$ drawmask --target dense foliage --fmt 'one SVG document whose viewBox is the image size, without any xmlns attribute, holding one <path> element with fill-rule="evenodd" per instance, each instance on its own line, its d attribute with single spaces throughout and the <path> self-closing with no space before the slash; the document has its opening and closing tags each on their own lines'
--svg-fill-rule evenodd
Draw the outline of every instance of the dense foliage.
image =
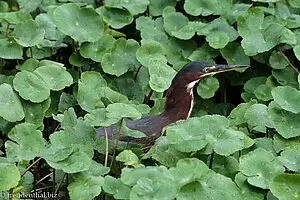
<svg viewBox="0 0 300 200">
<path fill-rule="evenodd" d="M 0 2 L 0 148 L 0 198 L 8 198 L 8 194 L 28 194 L 32 192 L 49 192 L 76 200 L 101 199 L 143 199 L 262 200 L 300 200 L 300 77 L 299 73 L 300 57 L 300 0 L 107 0 L 103 1 L 95 0 L 11 0 Z M 139 119 L 142 115 L 157 114 L 163 110 L 164 94 L 176 72 L 185 64 L 195 60 L 202 60 L 214 63 L 247 64 L 252 66 L 243 72 L 230 72 L 203 79 L 195 88 L 195 106 L 191 119 L 167 126 L 164 133 L 149 151 L 143 151 L 139 145 L 120 142 L 116 144 L 107 143 L 105 139 L 95 138 L 95 128 L 102 126 L 106 127 L 119 122 L 120 133 L 143 138 L 143 133 L 127 129 L 122 123 L 124 118 Z"/>
</svg>

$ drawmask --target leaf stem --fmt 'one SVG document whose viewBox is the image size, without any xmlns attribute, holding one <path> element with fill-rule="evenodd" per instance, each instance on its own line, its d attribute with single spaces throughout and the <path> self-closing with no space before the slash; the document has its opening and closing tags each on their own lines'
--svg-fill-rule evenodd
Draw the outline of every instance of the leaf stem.
<svg viewBox="0 0 300 200">
<path fill-rule="evenodd" d="M 152 89 L 146 98 L 145 97 L 144 103 L 147 104 L 148 104 L 148 103 L 150 100 L 153 93 L 153 91 Z"/>
<path fill-rule="evenodd" d="M 57 193 L 63 182 L 64 178 L 66 175 L 66 174 L 65 172 L 59 183 L 54 193 L 54 195 L 57 194 Z"/>
<path fill-rule="evenodd" d="M 138 68 L 136 73 L 134 77 L 134 81 L 136 82 L 138 74 L 140 71 L 142 67 L 142 65 L 140 65 L 139 68 Z"/>
<path fill-rule="evenodd" d="M 52 172 L 47 175 L 43 177 L 43 178 L 36 182 L 36 185 L 40 183 L 47 178 L 53 174 L 53 172 Z"/>
<path fill-rule="evenodd" d="M 294 70 L 295 72 L 299 74 L 299 72 L 297 68 L 292 64 L 283 52 L 282 49 L 279 49 L 281 55 L 288 63 Z"/>
<path fill-rule="evenodd" d="M 119 139 L 121 134 L 121 130 L 123 121 L 123 119 L 122 117 L 119 123 L 118 134 L 118 135 L 116 139 L 116 143 L 114 147 L 113 152 L 112 160 L 110 165 L 110 169 L 111 168 L 114 161 L 115 156 L 116 154 L 116 150 L 118 146 Z"/>
<path fill-rule="evenodd" d="M 209 169 L 212 169 L 213 161 L 215 152 L 212 152 L 210 156 L 209 167 Z"/>
<path fill-rule="evenodd" d="M 105 126 L 104 128 L 106 143 L 106 147 L 105 156 L 105 160 L 104 167 L 107 167 L 108 155 L 108 136 L 107 131 Z"/>
<path fill-rule="evenodd" d="M 26 172 L 30 170 L 28 169 L 31 169 L 35 164 L 39 162 L 42 158 L 41 157 L 36 160 L 29 166 L 21 173 L 21 177 L 23 177 Z"/>
</svg>

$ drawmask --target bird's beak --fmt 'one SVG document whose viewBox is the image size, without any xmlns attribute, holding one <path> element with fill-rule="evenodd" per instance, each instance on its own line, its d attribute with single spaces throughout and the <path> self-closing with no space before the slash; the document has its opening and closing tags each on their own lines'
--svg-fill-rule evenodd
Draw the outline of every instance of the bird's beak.
<svg viewBox="0 0 300 200">
<path fill-rule="evenodd" d="M 219 64 L 215 64 L 215 65 L 205 68 L 205 72 L 201 77 L 209 76 L 212 75 L 223 72 L 230 71 L 243 68 L 247 68 L 251 66 L 247 65 L 229 65 Z"/>
</svg>

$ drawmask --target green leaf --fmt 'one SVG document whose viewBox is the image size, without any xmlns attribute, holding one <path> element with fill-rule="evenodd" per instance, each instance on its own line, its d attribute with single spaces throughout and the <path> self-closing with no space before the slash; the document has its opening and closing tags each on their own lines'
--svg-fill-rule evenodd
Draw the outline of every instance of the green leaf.
<svg viewBox="0 0 300 200">
<path fill-rule="evenodd" d="M 101 62 L 103 57 L 105 53 L 110 53 L 111 50 L 115 41 L 115 40 L 112 36 L 107 34 L 103 34 L 101 38 L 97 41 L 92 43 L 83 43 L 80 47 L 80 54 L 85 58 L 89 58 L 97 62 Z"/>
<path fill-rule="evenodd" d="M 29 13 L 33 11 L 41 4 L 42 0 L 18 0 L 18 3 L 20 7 L 20 10 L 23 12 L 27 12 Z"/>
<path fill-rule="evenodd" d="M 109 104 L 106 109 L 108 113 L 108 115 L 107 113 L 108 118 L 116 118 L 114 119 L 129 118 L 137 119 L 141 118 L 141 113 L 133 106 L 129 104 L 121 103 L 116 103 L 112 104 Z"/>
<path fill-rule="evenodd" d="M 122 0 L 106 0 L 105 2 L 105 6 L 111 8 L 117 8 L 121 9 L 125 8 L 133 15 L 137 15 L 137 14 L 145 12 L 149 3 L 149 0 L 128 0 L 130 1 Z"/>
<path fill-rule="evenodd" d="M 152 60 L 152 61 L 148 67 L 150 76 L 150 83 L 149 81 L 150 86 L 153 90 L 158 92 L 162 92 L 169 88 L 170 85 L 172 80 L 175 75 L 176 72 L 171 67 L 159 60 Z"/>
<path fill-rule="evenodd" d="M 8 3 L 4 1 L 1 1 L 0 4 L 0 12 L 7 12 L 9 8 Z"/>
<path fill-rule="evenodd" d="M 43 80 L 51 90 L 57 91 L 69 86 L 73 83 L 73 79 L 71 75 L 67 72 L 65 68 L 54 64 L 55 63 L 50 63 L 47 65 L 41 66 L 34 70 L 34 73 L 41 77 Z"/>
<path fill-rule="evenodd" d="M 250 59 L 245 53 L 243 49 L 238 43 L 234 42 L 232 42 L 225 46 L 226 47 L 220 50 L 220 51 L 222 55 L 226 60 L 228 64 L 241 64 L 250 65 Z"/>
<path fill-rule="evenodd" d="M 49 165 L 53 168 L 61 170 L 65 172 L 66 173 L 75 173 L 80 172 L 86 170 L 88 170 L 91 165 L 91 161 L 93 161 L 83 152 L 75 152 L 73 153 L 65 159 L 57 162 L 53 162 L 49 160 L 46 160 Z"/>
<path fill-rule="evenodd" d="M 277 23 L 263 24 L 264 20 L 264 15 L 263 11 L 258 8 L 250 8 L 240 16 L 239 16 L 237 21 L 238 23 L 238 30 L 239 34 L 243 37 L 242 43 L 241 44 L 245 51 L 246 55 L 252 56 L 269 50 L 278 44 L 281 35 L 284 29 L 282 25 Z"/>
<path fill-rule="evenodd" d="M 289 111 L 296 114 L 299 113 L 300 113 L 300 106 L 299 102 L 300 96 L 300 91 L 296 90 L 296 89 L 289 86 L 281 86 L 274 88 L 272 91 L 272 95 L 274 99 L 275 102 L 282 108 L 287 111 Z"/>
<path fill-rule="evenodd" d="M 22 46 L 21 46 L 17 43 L 15 41 L 9 40 L 5 38 L 0 38 L 0 57 L 4 59 L 22 59 L 23 52 L 22 50 Z"/>
<path fill-rule="evenodd" d="M 136 19 L 136 29 L 141 31 L 141 36 L 142 38 L 141 43 L 144 44 L 144 42 L 153 40 L 162 44 L 163 45 L 165 45 L 167 43 L 168 37 L 163 28 L 163 20 L 161 17 L 156 19 L 157 20 L 152 19 L 149 17 L 141 16 Z"/>
<path fill-rule="evenodd" d="M 269 186 L 276 174 L 284 172 L 284 168 L 282 164 L 277 157 L 276 157 L 270 152 L 260 148 L 259 148 L 247 154 L 240 157 L 240 170 L 243 174 L 247 176 L 247 181 L 252 185 L 260 188 L 267 189 L 269 188 Z"/>
<path fill-rule="evenodd" d="M 289 170 L 294 171 L 299 173 L 300 171 L 300 156 L 299 158 L 300 152 L 300 148 L 298 149 L 294 149 L 290 148 L 292 149 L 287 149 L 282 152 L 281 153 L 280 157 L 279 157 L 281 161 L 284 165 L 284 166 L 288 168 Z"/>
<path fill-rule="evenodd" d="M 212 47 L 216 49 L 220 49 L 225 47 L 228 43 L 230 39 L 226 33 L 224 32 L 212 32 L 212 33 L 207 35 L 206 40 L 209 44 Z"/>
<path fill-rule="evenodd" d="M 231 125 L 245 127 L 247 122 L 247 119 L 245 118 L 245 114 L 249 107 L 257 102 L 255 101 L 251 101 L 247 103 L 242 103 L 238 105 L 238 106 L 233 109 L 228 117 L 229 120 Z"/>
<path fill-rule="evenodd" d="M 241 193 L 243 197 L 242 199 L 247 200 L 263 200 L 264 198 L 264 194 L 257 188 L 253 187 L 249 187 L 249 183 L 247 181 L 247 176 L 246 176 L 239 172 L 235 177 L 235 182 L 241 191 Z"/>
<path fill-rule="evenodd" d="M 218 90 L 219 86 L 219 84 L 218 79 L 217 79 L 213 77 L 206 77 L 205 79 L 201 79 L 197 87 L 197 94 L 203 98 L 206 99 L 208 99 L 214 96 L 216 91 Z"/>
<path fill-rule="evenodd" d="M 187 157 L 187 154 L 179 151 L 172 145 L 169 144 L 167 139 L 166 136 L 161 136 L 155 141 L 155 145 L 151 147 L 151 148 L 143 158 L 144 159 L 151 157 L 162 164 L 169 167 L 175 167 L 176 163 L 181 159 Z"/>
<path fill-rule="evenodd" d="M 36 126 L 36 128 L 43 130 L 44 125 L 43 124 L 44 115 L 44 111 L 42 107 L 42 103 L 40 104 L 33 103 L 29 101 L 24 101 L 23 103 L 25 115 L 25 122 L 33 124 L 37 125 Z"/>
<path fill-rule="evenodd" d="M 1 95 L 0 98 L 0 116 L 4 118 L 6 120 L 12 122 L 21 121 L 25 116 L 25 114 L 21 103 L 19 97 L 13 90 L 11 86 L 11 85 L 4 83 L 0 85 L 0 93 L 6 95 Z"/>
<path fill-rule="evenodd" d="M 87 41 L 90 42 L 94 42 L 98 41 L 103 33 L 104 27 L 103 23 L 99 15 L 95 11 L 94 9 L 90 8 L 81 8 L 75 4 L 71 3 L 69 4 L 64 4 L 56 8 L 53 14 L 57 28 L 62 32 L 67 35 L 71 37 L 76 41 L 83 42 Z"/>
<path fill-rule="evenodd" d="M 228 24 L 232 24 L 236 22 L 238 17 L 251 7 L 251 5 L 249 4 L 240 3 L 236 3 L 234 4 L 233 4 L 231 8 L 226 12 L 224 16 L 227 20 L 230 23 Z"/>
<path fill-rule="evenodd" d="M 288 1 L 289 5 L 290 5 L 295 8 L 300 8 L 300 2 L 296 0 L 290 0 Z"/>
<path fill-rule="evenodd" d="M 9 132 L 8 137 L 13 141 L 7 141 L 5 144 L 6 149 L 9 160 L 10 159 L 16 162 L 18 162 L 24 160 L 30 160 L 38 156 L 39 153 L 44 149 L 45 143 L 45 142 L 42 136 L 42 132 L 38 130 L 36 130 L 36 126 L 34 124 L 26 123 L 22 123 L 17 125 Z"/>
<path fill-rule="evenodd" d="M 167 63 L 167 60 L 165 56 L 165 51 L 163 46 L 159 43 L 154 41 L 149 41 L 151 42 L 147 42 L 143 43 L 141 47 L 137 50 L 136 55 L 137 60 L 144 66 L 148 66 L 150 65 L 152 60 L 160 60 L 164 63 Z"/>
<path fill-rule="evenodd" d="M 283 138 L 283 137 L 278 134 L 275 134 L 273 138 L 273 146 L 277 153 L 282 152 L 280 151 L 292 148 L 290 149 L 300 149 L 300 138 L 298 137 L 293 138 L 288 140 Z"/>
<path fill-rule="evenodd" d="M 273 51 L 270 57 L 269 62 L 272 68 L 277 69 L 283 69 L 290 64 L 288 64 L 288 63 L 281 54 L 280 52 L 274 51 Z"/>
<path fill-rule="evenodd" d="M 286 67 L 285 69 L 281 69 L 281 70 L 274 69 L 272 70 L 272 74 L 281 85 L 287 86 L 291 86 L 297 88 L 299 84 L 298 83 L 297 78 L 298 74 L 290 67 Z"/>
<path fill-rule="evenodd" d="M 107 112 L 105 108 L 98 108 L 93 110 L 89 113 L 84 116 L 84 121 L 93 126 L 102 126 L 107 127 L 116 123 L 120 120 L 119 119 L 111 118 L 108 117 Z"/>
<path fill-rule="evenodd" d="M 266 105 L 262 104 L 255 104 L 251 106 L 250 106 L 245 113 L 245 115 L 244 116 L 247 121 L 248 124 L 253 127 L 253 130 L 260 132 L 266 132 L 266 127 L 273 128 L 274 128 L 274 123 L 268 116 L 269 114 L 267 109 L 269 108 Z"/>
<path fill-rule="evenodd" d="M 215 61 L 211 58 L 217 57 L 219 54 L 219 52 L 215 49 L 212 48 L 206 43 L 201 46 L 201 47 L 196 49 L 192 52 L 188 58 L 189 60 L 196 61 L 201 60 L 205 60 L 211 63 L 215 63 Z"/>
<path fill-rule="evenodd" d="M 191 183 L 195 181 L 203 179 L 208 173 L 210 173 L 208 168 L 206 164 L 200 160 L 196 158 L 186 158 L 178 161 L 175 167 L 170 168 L 170 171 L 174 177 L 176 182 L 182 187 L 183 186 L 189 183 Z"/>
<path fill-rule="evenodd" d="M 218 1 L 219 0 L 204 1 L 190 0 L 186 0 L 184 4 L 184 10 L 189 14 L 195 16 L 201 15 L 203 16 L 207 16 L 213 14 L 216 10 L 216 5 Z"/>
<path fill-rule="evenodd" d="M 12 188 L 18 185 L 18 181 L 19 182 L 21 178 L 20 173 L 18 169 L 15 164 L 6 162 L 0 162 L 0 171 L 5 172 L 0 174 L 0 191 L 7 191 Z M 2 194 L 4 194 L 3 192 Z"/>
<path fill-rule="evenodd" d="M 164 27 L 167 33 L 170 35 L 180 39 L 185 40 L 191 39 L 194 35 L 196 31 L 196 28 L 203 27 L 204 25 L 203 23 L 199 22 L 189 22 L 188 18 L 181 13 L 175 11 L 175 8 L 171 7 L 166 7 L 164 10 L 163 15 L 164 23 Z"/>
<path fill-rule="evenodd" d="M 15 33 L 15 39 L 17 43 L 24 47 L 29 47 L 34 46 L 40 43 L 41 43 L 44 38 L 45 32 L 45 30 L 39 28 L 37 23 L 33 20 L 30 20 L 16 24 Z"/>
<path fill-rule="evenodd" d="M 75 181 L 68 185 L 68 189 L 69 193 L 71 199 L 92 199 L 99 195 L 101 192 L 101 186 L 103 186 L 104 182 L 104 177 L 101 177 L 109 171 L 109 169 L 104 167 L 100 164 L 94 161 L 92 161 L 92 163 L 89 169 L 85 171 L 74 174 L 73 177 Z"/>
<path fill-rule="evenodd" d="M 149 10 L 151 15 L 154 16 L 158 16 L 162 15 L 163 11 L 164 8 L 168 6 L 170 6 L 175 7 L 177 2 L 175 1 L 177 0 L 163 0 L 165 1 L 157 0 L 150 0 Z"/>
<path fill-rule="evenodd" d="M 229 178 L 220 174 L 219 174 L 212 172 L 213 173 L 208 173 L 207 176 L 199 181 L 200 184 L 194 184 L 198 182 L 195 182 L 188 184 L 182 188 L 181 187 L 180 195 L 177 199 L 186 199 L 186 196 L 190 196 L 193 197 L 189 199 L 196 199 L 200 196 L 207 200 L 219 199 L 230 200 L 234 197 L 237 199 L 242 199 L 241 194 L 239 189 L 233 181 Z M 192 192 L 193 196 L 189 194 Z"/>
<path fill-rule="evenodd" d="M 272 89 L 268 86 L 266 85 L 268 84 L 261 84 L 263 85 L 259 85 L 254 91 L 254 94 L 257 99 L 264 101 L 268 101 L 273 99 L 272 94 L 271 96 L 271 91 Z"/>
<path fill-rule="evenodd" d="M 139 66 L 139 64 L 137 60 L 136 59 L 136 52 L 139 47 L 139 45 L 137 41 L 131 39 L 127 40 L 123 38 L 120 38 L 114 42 L 114 44 L 110 52 L 105 54 L 104 55 L 102 59 L 102 67 L 104 72 L 113 75 L 119 76 L 125 73 L 129 70 L 133 70 Z"/>
<path fill-rule="evenodd" d="M 47 99 L 50 95 L 50 89 L 48 85 L 46 83 L 41 77 L 34 73 L 26 71 L 23 71 L 16 74 L 13 81 L 14 88 L 19 94 L 23 99 L 29 100 L 36 103 L 41 102 Z"/>
<path fill-rule="evenodd" d="M 54 47 L 58 43 L 60 44 L 62 40 L 65 36 L 57 27 L 54 20 L 53 16 L 45 13 L 43 13 L 36 16 L 35 20 L 37 23 L 40 29 L 44 29 L 45 31 L 45 39 L 52 45 L 46 45 L 46 41 L 45 40 L 42 42 L 43 46 L 47 46 Z"/>
<path fill-rule="evenodd" d="M 121 152 L 116 158 L 117 161 L 124 162 L 125 165 L 134 166 L 132 167 L 137 167 L 139 164 L 139 160 L 137 156 L 130 150 L 125 150 Z"/>
<path fill-rule="evenodd" d="M 131 24 L 133 20 L 133 17 L 129 11 L 125 9 L 111 8 L 102 6 L 102 7 L 96 9 L 97 12 L 102 16 L 104 21 L 113 28 L 115 29 L 119 29 L 122 28 L 127 25 Z"/>
<path fill-rule="evenodd" d="M 91 111 L 97 108 L 101 108 L 105 107 L 103 101 L 105 98 L 109 100 L 109 102 L 113 103 L 122 102 L 126 103 L 128 101 L 127 97 L 113 90 L 108 87 L 106 82 L 100 74 L 101 73 L 90 71 L 92 72 L 86 72 L 82 73 L 81 78 L 79 84 L 77 99 L 78 102 L 81 107 L 85 110 L 90 112 Z"/>
<path fill-rule="evenodd" d="M 130 190 L 131 188 L 123 183 L 120 179 L 117 179 L 111 176 L 107 175 L 106 177 L 105 175 L 105 182 L 103 186 L 103 189 L 105 192 L 113 195 L 115 199 L 129 199 Z"/>
<path fill-rule="evenodd" d="M 180 68 L 177 70 L 180 70 L 185 63 L 189 62 L 190 61 L 188 58 L 196 48 L 197 46 L 198 45 L 194 42 L 196 41 L 190 40 L 186 41 L 177 39 L 173 37 L 168 40 L 165 48 L 166 50 L 166 55 L 169 63 L 173 64 L 174 65 L 179 65 Z M 180 63 L 184 62 L 184 64 L 183 64 Z"/>
<path fill-rule="evenodd" d="M 239 35 L 237 31 L 231 26 L 230 26 L 226 20 L 227 19 L 220 17 L 222 18 L 218 18 L 210 22 L 210 23 L 203 27 L 201 27 L 198 29 L 197 30 L 197 34 L 199 35 L 203 35 L 207 36 L 211 34 L 217 35 L 221 31 L 223 36 L 225 32 L 226 34 L 229 38 L 230 43 L 231 42 L 235 40 Z"/>
<path fill-rule="evenodd" d="M 244 89 L 246 92 L 254 94 L 254 91 L 261 85 L 266 83 L 267 79 L 266 77 L 257 77 L 253 78 L 247 81 L 244 85 Z"/>
<path fill-rule="evenodd" d="M 275 196 L 281 200 L 295 200 L 299 199 L 300 189 L 300 183 L 299 185 L 300 175 L 298 174 L 278 174 L 278 175 L 274 177 L 274 179 L 270 186 L 270 189 L 271 191 L 274 195 Z"/>
<path fill-rule="evenodd" d="M 277 103 L 273 101 L 269 105 L 269 109 L 270 117 L 274 122 L 275 128 L 278 133 L 282 136 L 287 139 L 290 138 L 300 136 L 300 126 L 298 122 L 299 122 L 300 118 L 299 114 L 295 114 L 291 112 L 283 110 Z"/>
<path fill-rule="evenodd" d="M 17 69 L 21 71 L 26 71 L 33 72 L 38 66 L 39 68 L 39 61 L 37 59 L 31 58 L 29 59 L 28 59 L 21 65 L 17 66 Z"/>
<path fill-rule="evenodd" d="M 213 149 L 217 154 L 227 156 L 235 152 L 244 148 L 246 141 L 251 139 L 249 138 L 241 132 L 229 127 L 229 122 L 224 116 L 215 115 L 209 116 L 208 115 L 198 118 L 191 118 L 185 121 L 176 123 L 176 124 L 167 127 L 166 130 L 167 137 L 170 144 L 174 144 L 177 149 L 183 152 L 188 152 L 200 150 L 206 146 L 207 144 L 211 145 Z"/>
<path fill-rule="evenodd" d="M 143 199 L 174 199 L 176 192 L 176 185 L 173 177 L 166 167 L 162 166 L 152 167 L 146 167 L 140 166 L 134 169 L 124 168 L 123 167 L 122 172 L 121 181 L 127 185 L 133 186 L 130 193 L 130 199 L 134 200 Z"/>
</svg>

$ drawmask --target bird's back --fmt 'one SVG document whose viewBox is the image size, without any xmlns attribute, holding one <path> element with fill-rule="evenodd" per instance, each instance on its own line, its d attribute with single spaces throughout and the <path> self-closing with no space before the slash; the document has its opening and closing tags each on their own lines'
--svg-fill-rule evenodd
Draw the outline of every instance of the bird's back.
<svg viewBox="0 0 300 200">
<path fill-rule="evenodd" d="M 122 133 L 119 139 L 122 141 L 139 143 L 144 144 L 151 144 L 161 135 L 163 127 L 164 127 L 172 122 L 167 118 L 160 114 L 160 115 L 149 116 L 145 116 L 138 120 L 125 120 L 126 126 L 131 129 L 133 130 L 137 130 L 143 132 L 146 136 L 147 137 L 139 138 L 134 138 L 126 136 L 122 136 Z M 114 137 L 114 140 L 118 138 L 118 124 L 115 124 L 111 126 L 106 128 L 107 133 L 110 140 Z M 103 127 L 96 129 L 96 137 L 99 138 L 105 138 L 105 132 Z"/>
</svg>

